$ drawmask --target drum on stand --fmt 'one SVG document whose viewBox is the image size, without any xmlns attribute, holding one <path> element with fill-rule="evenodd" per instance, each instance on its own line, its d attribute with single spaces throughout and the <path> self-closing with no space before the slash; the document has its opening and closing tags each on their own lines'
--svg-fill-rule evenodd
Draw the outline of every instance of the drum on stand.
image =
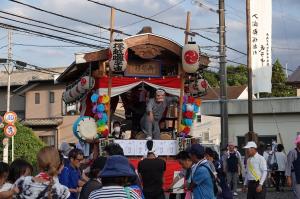
<svg viewBox="0 0 300 199">
<path fill-rule="evenodd" d="M 139 140 L 143 140 L 146 139 L 146 134 L 143 132 L 141 131 L 137 133 L 135 137 L 135 139 Z"/>
<path fill-rule="evenodd" d="M 161 132 L 160 137 L 161 140 L 171 140 L 172 138 L 172 134 L 169 132 Z"/>
</svg>

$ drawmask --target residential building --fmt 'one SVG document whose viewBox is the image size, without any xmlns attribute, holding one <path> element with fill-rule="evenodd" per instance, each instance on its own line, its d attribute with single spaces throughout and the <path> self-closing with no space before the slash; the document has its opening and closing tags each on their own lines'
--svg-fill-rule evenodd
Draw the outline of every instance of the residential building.
<svg viewBox="0 0 300 199">
<path fill-rule="evenodd" d="M 289 84 L 295 86 L 297 89 L 297 96 L 300 97 L 300 66 L 298 66 L 298 68 L 289 76 L 287 81 L 288 83 Z"/>
<path fill-rule="evenodd" d="M 23 70 L 25 71 L 16 71 L 11 75 L 12 85 L 11 110 L 16 112 L 24 125 L 33 129 L 34 133 L 44 141 L 48 145 L 59 146 L 62 141 L 65 141 L 71 143 L 75 143 L 76 141 L 72 131 L 72 126 L 77 117 L 73 115 L 67 115 L 63 116 L 65 108 L 62 102 L 62 94 L 65 88 L 65 84 L 56 84 L 54 75 L 47 73 L 40 73 L 42 72 Z M 7 83 L 0 77 L 0 101 L 6 102 L 6 93 Z M 0 110 L 3 114 L 6 110 L 6 103 L 1 103 Z M 66 69 L 61 67 L 59 68 L 52 68 L 50 69 L 61 73 Z M 2 76 L 5 76 L 5 73 L 1 73 Z"/>
<path fill-rule="evenodd" d="M 270 143 L 275 139 L 278 143 L 282 143 L 285 147 L 285 152 L 295 147 L 294 142 L 295 137 L 299 134 L 300 130 L 299 124 L 300 122 L 300 97 L 279 97 L 277 98 L 262 98 L 253 100 L 254 129 L 254 130 L 258 135 L 260 142 L 264 142 L 264 144 Z M 239 146 L 243 153 L 242 146 L 245 145 L 245 136 L 248 131 L 248 100 L 241 99 L 243 100 L 228 100 L 228 111 L 229 141 L 234 142 Z M 208 101 L 203 101 L 201 108 L 201 114 L 220 117 L 220 111 L 219 100 L 212 100 Z"/>
</svg>

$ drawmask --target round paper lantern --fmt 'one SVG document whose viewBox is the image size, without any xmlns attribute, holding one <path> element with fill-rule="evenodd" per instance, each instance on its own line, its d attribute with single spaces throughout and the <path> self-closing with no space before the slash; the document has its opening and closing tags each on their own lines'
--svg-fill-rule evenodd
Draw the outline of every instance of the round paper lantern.
<svg viewBox="0 0 300 199">
<path fill-rule="evenodd" d="M 105 108 L 103 104 L 99 104 L 98 106 L 97 104 L 97 112 L 104 112 L 105 110 Z"/>
<path fill-rule="evenodd" d="M 185 44 L 182 50 L 182 62 L 183 70 L 188 73 L 195 73 L 199 68 L 199 63 L 200 53 L 199 46 L 194 42 L 190 42 L 187 44 Z"/>
<path fill-rule="evenodd" d="M 194 108 L 193 104 L 186 104 L 186 111 L 189 111 L 190 112 L 194 110 Z"/>
<path fill-rule="evenodd" d="M 192 126 L 193 120 L 191 119 L 184 119 L 184 122 L 186 126 Z"/>
<path fill-rule="evenodd" d="M 85 76 L 83 77 L 82 77 L 79 83 L 79 89 L 84 91 L 85 93 L 85 90 L 88 90 L 94 87 L 95 81 L 95 79 L 93 77 Z"/>
<path fill-rule="evenodd" d="M 204 79 L 199 79 L 197 82 L 197 86 L 199 91 L 202 92 L 206 91 L 208 87 L 208 82 Z"/>
<path fill-rule="evenodd" d="M 109 51 L 108 53 L 109 63 L 110 67 L 113 72 L 122 72 L 126 69 L 128 58 L 128 49 L 126 43 L 121 39 L 115 39 L 110 45 Z"/>
<path fill-rule="evenodd" d="M 99 95 L 95 93 L 91 96 L 91 99 L 92 103 L 96 103 L 99 97 Z"/>
</svg>

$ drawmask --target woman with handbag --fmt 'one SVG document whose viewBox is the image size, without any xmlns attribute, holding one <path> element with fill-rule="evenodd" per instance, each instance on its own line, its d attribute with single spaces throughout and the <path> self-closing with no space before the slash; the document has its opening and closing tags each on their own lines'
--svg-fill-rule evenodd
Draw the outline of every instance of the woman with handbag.
<svg viewBox="0 0 300 199">
<path fill-rule="evenodd" d="M 281 144 L 278 144 L 277 147 L 277 151 L 273 154 L 271 162 L 271 169 L 273 170 L 274 174 L 275 184 L 276 190 L 277 192 L 282 191 L 283 191 L 283 187 L 285 186 L 285 168 L 287 161 L 287 157 L 285 153 L 283 152 L 284 148 L 285 147 Z"/>
</svg>

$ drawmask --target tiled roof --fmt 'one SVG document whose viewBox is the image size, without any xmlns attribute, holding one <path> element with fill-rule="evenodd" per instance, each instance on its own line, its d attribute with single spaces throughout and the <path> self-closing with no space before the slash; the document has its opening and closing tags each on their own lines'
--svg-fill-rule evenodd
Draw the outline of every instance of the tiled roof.
<svg viewBox="0 0 300 199">
<path fill-rule="evenodd" d="M 57 126 L 61 124 L 63 120 L 62 118 L 46 118 L 44 119 L 25 119 L 22 123 L 23 125 L 28 126 Z"/>
<path fill-rule="evenodd" d="M 53 80 L 54 78 L 54 76 L 50 74 L 47 74 L 35 71 L 27 70 L 22 70 L 24 71 L 18 70 L 17 70 L 13 72 L 11 76 L 11 86 L 18 86 L 23 85 L 28 83 L 28 81 L 35 80 Z M 2 70 L 1 72 L 0 70 L 0 86 L 6 86 L 7 84 L 7 72 Z M 61 73 L 67 68 L 65 67 L 58 67 L 54 68 L 46 68 L 60 73 Z"/>
<path fill-rule="evenodd" d="M 228 86 L 227 89 L 227 93 L 228 99 L 237 99 L 247 87 L 248 86 L 245 85 L 241 86 Z M 200 98 L 203 100 L 218 100 L 220 97 L 220 88 L 209 88 L 206 95 Z"/>
</svg>

